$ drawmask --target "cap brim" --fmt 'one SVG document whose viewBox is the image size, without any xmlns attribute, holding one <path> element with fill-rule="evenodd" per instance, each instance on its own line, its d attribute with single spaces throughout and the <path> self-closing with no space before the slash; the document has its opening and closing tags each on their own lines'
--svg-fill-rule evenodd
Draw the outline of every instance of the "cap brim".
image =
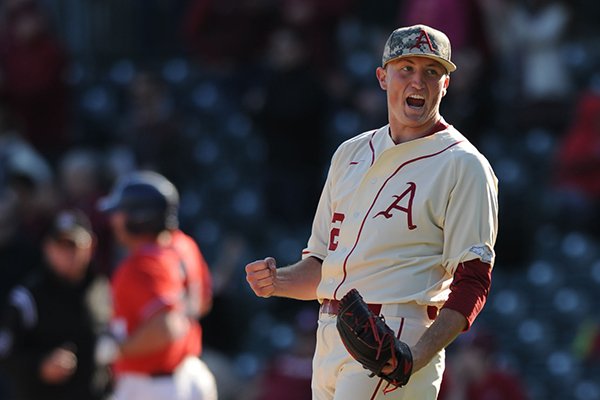
<svg viewBox="0 0 600 400">
<path fill-rule="evenodd" d="M 77 230 L 58 232 L 53 236 L 56 239 L 64 239 L 69 240 L 75 243 L 80 247 L 87 247 L 92 243 L 93 239 L 92 235 L 88 232 L 83 229 L 77 229 Z"/>
<path fill-rule="evenodd" d="M 99 199 L 96 206 L 97 210 L 101 212 L 108 213 L 116 211 L 119 207 L 119 199 L 115 197 L 117 196 L 112 196 L 108 195 L 110 196 L 103 197 Z"/>
<path fill-rule="evenodd" d="M 455 64 L 440 57 L 434 55 L 424 54 L 403 54 L 388 60 L 384 63 L 383 67 L 389 63 L 396 60 L 404 58 L 413 57 L 417 57 L 428 58 L 433 60 L 441 64 L 449 73 L 453 72 L 458 68 Z"/>
</svg>

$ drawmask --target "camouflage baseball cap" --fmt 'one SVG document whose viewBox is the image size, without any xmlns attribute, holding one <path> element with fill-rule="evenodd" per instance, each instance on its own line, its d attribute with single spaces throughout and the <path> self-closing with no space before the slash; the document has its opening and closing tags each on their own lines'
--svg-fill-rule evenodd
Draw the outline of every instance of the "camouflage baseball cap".
<svg viewBox="0 0 600 400">
<path fill-rule="evenodd" d="M 383 68 L 389 62 L 399 58 L 413 56 L 425 57 L 433 59 L 442 64 L 448 72 L 452 72 L 456 70 L 456 65 L 450 61 L 451 57 L 451 47 L 449 39 L 444 33 L 440 31 L 425 25 L 415 25 L 413 26 L 399 28 L 392 32 L 385 45 L 382 60 Z"/>
</svg>

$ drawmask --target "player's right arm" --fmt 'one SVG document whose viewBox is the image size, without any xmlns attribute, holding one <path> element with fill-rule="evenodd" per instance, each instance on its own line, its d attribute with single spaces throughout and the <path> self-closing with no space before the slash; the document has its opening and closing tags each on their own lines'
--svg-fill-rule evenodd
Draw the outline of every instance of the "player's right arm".
<svg viewBox="0 0 600 400">
<path fill-rule="evenodd" d="M 247 281 L 256 295 L 260 297 L 269 297 L 273 296 L 290 298 L 302 300 L 313 300 L 317 299 L 316 290 L 321 278 L 321 267 L 322 261 L 315 257 L 308 257 L 292 265 L 280 268 L 277 268 L 275 258 L 268 257 L 263 260 L 258 260 L 246 265 L 245 269 Z"/>
<path fill-rule="evenodd" d="M 190 326 L 189 319 L 182 310 L 170 309 L 166 307 L 142 323 L 125 341 L 120 344 L 120 355 L 124 357 L 134 357 L 143 356 L 162 349 L 184 336 L 187 332 Z"/>
</svg>

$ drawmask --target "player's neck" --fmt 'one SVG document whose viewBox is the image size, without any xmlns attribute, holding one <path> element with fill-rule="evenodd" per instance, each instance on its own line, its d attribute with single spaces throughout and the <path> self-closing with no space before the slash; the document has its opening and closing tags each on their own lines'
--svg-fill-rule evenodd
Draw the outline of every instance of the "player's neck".
<svg viewBox="0 0 600 400">
<path fill-rule="evenodd" d="M 136 235 L 135 237 L 131 237 L 126 246 L 129 250 L 134 251 L 150 246 L 156 246 L 158 243 L 157 236 L 153 235 Z"/>
<path fill-rule="evenodd" d="M 428 136 L 440 131 L 448 127 L 448 125 L 440 115 L 437 119 L 433 119 L 426 124 L 416 127 L 412 127 L 390 123 L 389 134 L 395 144 L 399 144 L 407 142 Z"/>
<path fill-rule="evenodd" d="M 170 246 L 172 241 L 172 233 L 166 230 L 156 234 L 150 234 L 136 235 L 131 237 L 128 245 L 129 249 L 134 251 L 143 248 L 150 246 L 156 246 L 163 247 Z"/>
</svg>

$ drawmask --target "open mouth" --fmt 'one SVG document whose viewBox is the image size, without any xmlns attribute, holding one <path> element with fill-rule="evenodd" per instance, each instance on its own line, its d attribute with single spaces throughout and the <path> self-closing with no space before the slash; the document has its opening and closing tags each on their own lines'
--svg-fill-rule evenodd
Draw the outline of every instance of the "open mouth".
<svg viewBox="0 0 600 400">
<path fill-rule="evenodd" d="M 409 107 L 418 109 L 422 108 L 425 104 L 425 99 L 422 95 L 414 94 L 407 97 L 406 102 Z"/>
</svg>

